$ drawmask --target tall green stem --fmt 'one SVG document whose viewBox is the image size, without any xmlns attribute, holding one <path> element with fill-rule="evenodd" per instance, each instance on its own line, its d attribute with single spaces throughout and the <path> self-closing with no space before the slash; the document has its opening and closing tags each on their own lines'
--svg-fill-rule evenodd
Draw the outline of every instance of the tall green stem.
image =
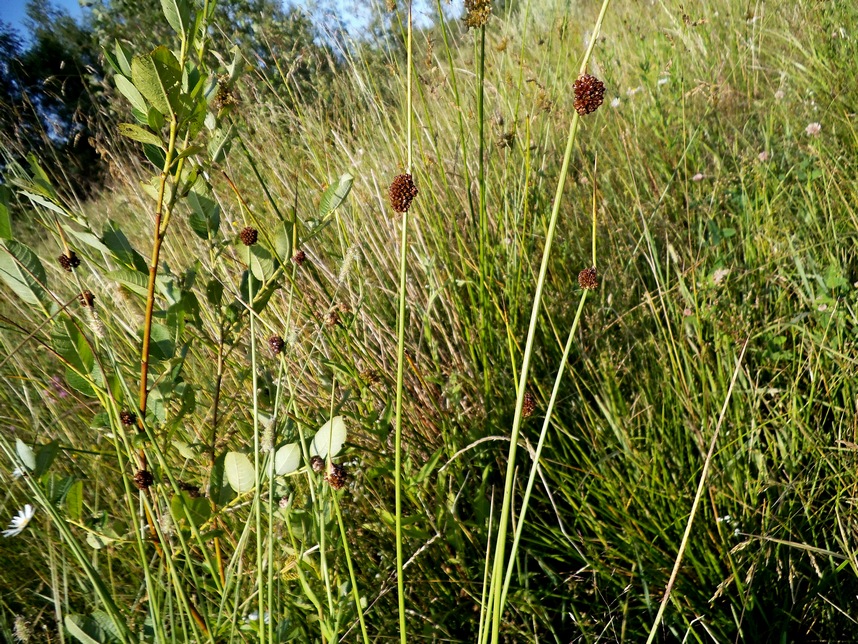
<svg viewBox="0 0 858 644">
<path fill-rule="evenodd" d="M 406 629 L 403 566 L 402 530 L 402 493 L 401 468 L 402 462 L 401 453 L 404 365 L 404 347 L 406 304 L 406 283 L 408 228 L 408 209 L 402 214 L 399 277 L 399 286 L 397 368 L 395 427 L 395 516 L 397 583 L 400 642 L 406 644 Z M 409 1 L 408 8 L 407 31 L 407 83 L 406 94 L 407 162 L 407 173 L 412 174 L 412 7 Z"/>
<path fill-rule="evenodd" d="M 532 307 L 531 314 L 518 385 L 516 405 L 513 425 L 511 433 L 501 512 L 496 543 L 490 593 L 492 605 L 491 624 L 491 643 L 496 644 L 499 640 L 501 616 L 503 611 L 502 598 L 503 578 L 507 532 L 513 497 L 513 487 L 517 446 L 521 425 L 523 404 L 526 391 L 537 323 L 539 316 L 547 271 L 566 179 L 580 119 L 576 111 L 572 119 L 552 209 Z M 581 73 L 586 70 L 586 66 L 600 31 L 601 25 L 608 7 L 610 0 L 604 0 L 580 69 Z"/>
<path fill-rule="evenodd" d="M 490 389 L 490 376 L 486 357 L 487 353 L 485 347 L 487 335 L 489 303 L 487 294 L 488 270 L 487 257 L 488 229 L 486 201 L 484 114 L 485 45 L 485 25 L 479 27 L 480 31 L 478 62 L 478 81 L 477 110 L 479 145 L 478 172 L 479 196 L 479 253 L 480 275 L 480 340 L 482 352 L 484 389 L 485 402 L 488 406 L 488 396 Z"/>
</svg>

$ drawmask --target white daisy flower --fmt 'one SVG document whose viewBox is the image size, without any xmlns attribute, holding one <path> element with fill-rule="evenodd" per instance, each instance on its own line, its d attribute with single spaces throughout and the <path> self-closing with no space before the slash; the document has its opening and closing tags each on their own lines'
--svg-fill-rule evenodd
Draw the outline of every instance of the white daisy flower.
<svg viewBox="0 0 858 644">
<path fill-rule="evenodd" d="M 31 504 L 26 504 L 22 510 L 12 519 L 9 525 L 9 529 L 3 531 L 2 533 L 4 537 L 11 537 L 19 535 L 26 527 L 32 519 L 35 513 L 35 509 Z"/>
</svg>

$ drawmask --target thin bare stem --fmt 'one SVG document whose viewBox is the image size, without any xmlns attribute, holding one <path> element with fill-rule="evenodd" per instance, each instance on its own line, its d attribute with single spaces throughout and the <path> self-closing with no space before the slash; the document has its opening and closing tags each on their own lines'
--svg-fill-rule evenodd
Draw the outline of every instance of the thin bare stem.
<svg viewBox="0 0 858 644">
<path fill-rule="evenodd" d="M 743 359 L 749 340 L 746 339 L 736 363 L 730 383 L 705 460 L 691 510 L 670 577 L 657 614 L 645 644 L 652 644 L 662 619 L 680 568 L 684 553 L 687 547 L 694 519 L 703 495 L 706 480 L 720 432 L 732 394 L 735 383 L 740 372 Z"/>
</svg>

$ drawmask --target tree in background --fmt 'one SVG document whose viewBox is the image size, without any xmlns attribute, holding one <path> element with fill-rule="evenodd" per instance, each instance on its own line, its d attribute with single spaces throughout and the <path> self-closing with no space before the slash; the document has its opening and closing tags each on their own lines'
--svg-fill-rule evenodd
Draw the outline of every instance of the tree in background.
<svg viewBox="0 0 858 644">
<path fill-rule="evenodd" d="M 102 183 L 104 165 L 90 142 L 94 139 L 110 140 L 111 124 L 128 120 L 126 103 L 113 89 L 110 70 L 103 60 L 102 51 L 112 51 L 117 43 L 133 43 L 135 52 L 173 41 L 176 37 L 164 19 L 160 0 L 97 0 L 87 6 L 82 24 L 47 0 L 29 0 L 27 7 L 29 42 L 27 48 L 12 28 L 0 21 L 0 170 L 12 161 L 22 161 L 30 151 L 38 154 L 51 173 L 67 175 L 61 185 L 72 185 L 84 195 Z M 255 102 L 268 101 L 291 110 L 301 104 L 325 98 L 336 62 L 317 35 L 311 18 L 299 8 L 284 9 L 277 0 L 226 0 L 216 3 L 210 29 L 210 51 L 221 54 L 209 56 L 209 72 L 217 73 L 223 61 L 231 61 L 234 46 L 240 50 L 256 73 L 244 77 L 252 82 L 246 89 Z"/>
<path fill-rule="evenodd" d="M 30 45 L 24 49 L 16 33 L 7 25 L 0 26 L 0 106 L 0 142 L 3 154 L 3 166 L 34 151 L 40 158 L 53 160 L 53 171 L 65 174 L 70 183 L 86 192 L 98 178 L 99 159 L 88 142 L 98 116 L 102 79 L 97 52 L 88 29 L 78 23 L 66 12 L 51 5 L 48 0 L 31 0 L 27 6 L 27 23 L 30 33 Z"/>
</svg>

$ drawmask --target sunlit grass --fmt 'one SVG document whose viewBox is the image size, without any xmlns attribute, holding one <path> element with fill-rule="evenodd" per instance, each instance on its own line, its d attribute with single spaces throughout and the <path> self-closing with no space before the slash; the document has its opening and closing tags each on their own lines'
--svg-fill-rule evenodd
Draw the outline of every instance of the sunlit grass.
<svg viewBox="0 0 858 644">
<path fill-rule="evenodd" d="M 535 336 L 530 379 L 537 411 L 521 425 L 510 530 L 517 528 L 528 471 L 579 301 L 578 272 L 592 265 L 594 197 L 600 286 L 586 298 L 547 431 L 499 631 L 510 641 L 643 641 L 651 628 L 678 553 L 703 465 L 743 344 L 748 342 L 657 641 L 770 641 L 850 638 L 857 569 L 853 500 L 855 485 L 856 187 L 855 9 L 841 4 L 749 8 L 726 0 L 686 16 L 675 6 L 611 7 L 589 69 L 609 87 L 603 107 L 582 121 L 565 188 Z M 133 447 L 117 452 L 107 427 L 94 404 L 66 385 L 63 367 L 49 354 L 50 325 L 10 294 L 2 305 L 0 406 L 4 437 L 62 446 L 43 484 L 46 503 L 60 499 L 54 523 L 41 508 L 22 534 L 3 542 L 1 625 L 10 640 L 17 614 L 56 636 L 56 619 L 103 609 L 85 559 L 136 633 L 155 607 L 166 641 L 191 641 L 196 628 L 177 588 L 190 584 L 206 620 L 237 641 L 257 641 L 266 609 L 273 615 L 264 638 L 360 640 L 359 604 L 371 642 L 397 636 L 393 479 L 400 224 L 386 203 L 389 181 L 407 168 L 403 42 L 392 40 L 377 51 L 350 50 L 333 85 L 333 105 L 244 104 L 233 116 L 242 136 L 223 165 L 265 234 L 274 235 L 281 220 L 300 222 L 293 238 L 308 260 L 285 269 L 283 287 L 249 329 L 232 338 L 206 297 L 209 283 L 223 284 L 225 305 L 239 294 L 240 255 L 232 246 L 206 248 L 192 233 L 182 209 L 162 251 L 173 275 L 195 266 L 200 318 L 186 330 L 195 340 L 184 359 L 183 376 L 195 392 L 195 411 L 156 437 L 167 473 L 213 497 L 211 454 L 252 446 L 264 432 L 259 413 L 282 412 L 279 441 L 306 439 L 333 414 L 348 421 L 348 491 L 335 498 L 320 476 L 301 474 L 237 499 L 197 529 L 218 531 L 224 579 L 210 535 L 197 538 L 187 517 L 155 522 L 178 553 L 174 573 L 133 532 L 142 511 L 124 466 Z M 488 543 L 494 551 L 522 353 L 572 109 L 571 83 L 598 9 L 593 3 L 571 15 L 546 3 L 526 4 L 511 16 L 497 10 L 486 27 L 483 121 L 486 218 L 480 226 L 477 36 L 455 22 L 414 38 L 413 169 L 420 202 L 409 222 L 404 339 L 402 473 L 404 587 L 409 639 L 477 640 Z M 39 252 L 59 301 L 90 288 L 117 364 L 138 369 L 142 301 L 107 278 L 108 259 L 77 245 L 85 264 L 70 282 L 54 260 L 62 250 L 55 231 L 23 239 Z M 139 251 L 149 248 L 151 200 L 139 187 L 140 163 L 117 166 L 115 187 L 79 211 L 99 234 L 106 219 L 116 220 Z M 211 178 L 222 210 L 221 240 L 234 240 L 247 222 L 238 199 L 220 174 Z M 34 478 L 13 480 L 8 459 L 0 517 L 4 524 L 33 497 Z M 346 171 L 356 178 L 349 197 L 323 227 L 316 222 L 321 194 Z M 80 519 L 70 523 L 63 479 L 82 482 Z M 155 516 L 169 515 L 172 483 L 162 480 L 164 495 L 151 501 Z M 272 332 L 287 340 L 282 363 L 265 351 Z M 92 532 L 120 538 L 97 551 L 86 542 Z M 75 301 L 70 308 L 89 335 L 89 324 Z M 86 549 L 76 555 L 58 525 Z M 217 394 L 219 417 L 213 434 L 211 410 Z M 165 587 L 146 599 L 142 588 Z"/>
</svg>

